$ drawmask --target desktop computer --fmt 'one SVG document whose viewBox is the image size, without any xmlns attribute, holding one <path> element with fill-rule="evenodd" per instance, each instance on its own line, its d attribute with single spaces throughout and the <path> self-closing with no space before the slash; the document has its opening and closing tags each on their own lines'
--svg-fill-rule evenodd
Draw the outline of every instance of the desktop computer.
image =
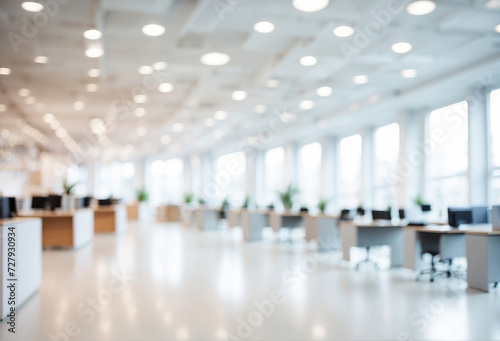
<svg viewBox="0 0 500 341">
<path fill-rule="evenodd" d="M 62 196 L 58 195 L 49 195 L 48 198 L 48 202 L 50 206 L 50 210 L 53 211 L 57 208 L 61 208 L 61 204 Z"/>
<path fill-rule="evenodd" d="M 14 197 L 8 197 L 9 201 L 10 217 L 16 217 L 17 215 L 17 207 L 16 198 Z"/>
<path fill-rule="evenodd" d="M 391 220 L 391 211 L 388 210 L 386 211 L 372 210 L 372 219 L 375 220 Z"/>
<path fill-rule="evenodd" d="M 10 213 L 9 198 L 5 197 L 0 197 L 0 218 L 3 219 L 7 219 L 11 217 Z"/>
<path fill-rule="evenodd" d="M 471 208 L 448 208 L 448 221 L 449 225 L 456 228 L 463 224 L 472 224 L 473 221 L 472 210 Z"/>
<path fill-rule="evenodd" d="M 34 209 L 39 210 L 43 210 L 47 207 L 46 206 L 48 199 L 47 197 L 38 196 L 34 196 L 32 197 L 31 208 Z"/>
</svg>

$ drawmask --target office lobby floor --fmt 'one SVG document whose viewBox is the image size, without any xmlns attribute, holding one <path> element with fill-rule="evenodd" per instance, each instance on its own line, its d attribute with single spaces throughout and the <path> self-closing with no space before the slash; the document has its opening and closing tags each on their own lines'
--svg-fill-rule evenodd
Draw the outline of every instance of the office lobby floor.
<svg viewBox="0 0 500 341">
<path fill-rule="evenodd" d="M 129 230 L 121 235 L 96 235 L 94 243 L 77 250 L 51 250 L 43 252 L 43 281 L 41 290 L 19 310 L 16 335 L 9 333 L 5 322 L 0 322 L 0 340 L 265 340 L 467 340 L 500 339 L 500 290 L 496 289 L 489 294 L 467 289 L 464 281 L 443 279 L 435 283 L 415 282 L 411 272 L 404 270 L 374 270 L 367 268 L 357 272 L 340 261 L 339 253 L 316 254 L 313 248 L 303 245 L 277 245 L 269 241 L 258 243 L 244 243 L 238 231 L 200 232 L 183 228 L 178 224 L 141 223 L 129 222 Z"/>
</svg>

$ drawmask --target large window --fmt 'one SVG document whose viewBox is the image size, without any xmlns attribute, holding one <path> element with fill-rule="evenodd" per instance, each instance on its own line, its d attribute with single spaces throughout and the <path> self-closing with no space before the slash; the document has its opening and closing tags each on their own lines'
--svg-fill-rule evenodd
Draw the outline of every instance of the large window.
<svg viewBox="0 0 500 341">
<path fill-rule="evenodd" d="M 362 140 L 361 135 L 357 134 L 342 139 L 340 142 L 339 153 L 340 166 L 339 187 L 338 193 L 339 197 L 338 200 L 340 207 L 349 209 L 357 207 L 360 203 L 361 192 L 361 173 L 362 151 Z"/>
<path fill-rule="evenodd" d="M 492 144 L 491 147 L 492 153 L 491 172 L 492 196 L 493 204 L 500 204 L 500 89 L 496 89 L 490 93 L 490 118 L 491 140 Z"/>
<path fill-rule="evenodd" d="M 157 205 L 169 203 L 178 203 L 182 202 L 183 196 L 183 163 L 181 159 L 174 158 L 165 161 L 161 160 L 157 160 L 152 163 L 151 168 L 151 179 L 150 184 L 151 204 L 155 206 Z"/>
<path fill-rule="evenodd" d="M 245 197 L 245 177 L 246 163 L 245 154 L 242 152 L 236 152 L 234 153 L 228 154 L 221 156 L 217 159 L 215 180 L 218 189 L 217 193 L 217 197 L 219 203 L 227 197 L 230 203 L 233 205 L 239 206 L 243 204 Z"/>
<path fill-rule="evenodd" d="M 98 182 L 97 191 L 95 194 L 97 198 L 108 198 L 111 196 L 126 201 L 135 200 L 135 188 L 133 188 L 132 181 L 135 170 L 134 165 L 130 162 L 112 162 L 114 163 L 101 165 Z M 82 175 L 75 169 L 70 167 L 68 170 L 68 180 L 76 179 Z"/>
<path fill-rule="evenodd" d="M 374 162 L 375 176 L 374 183 L 375 187 L 374 196 L 374 207 L 381 209 L 385 209 L 389 206 L 397 206 L 397 181 L 399 153 L 399 125 L 395 123 L 377 129 L 375 133 L 375 155 Z"/>
<path fill-rule="evenodd" d="M 265 155 L 265 203 L 270 204 L 276 200 L 276 191 L 282 190 L 284 185 L 283 181 L 284 169 L 284 150 L 281 146 L 267 151 Z"/>
<path fill-rule="evenodd" d="M 429 129 L 426 141 L 426 167 L 425 200 L 428 201 L 438 209 L 443 210 L 448 206 L 469 205 L 469 191 L 467 171 L 468 169 L 468 109 L 467 102 L 463 101 L 431 112 L 429 118 Z"/>
<path fill-rule="evenodd" d="M 321 146 L 318 142 L 305 145 L 300 149 L 298 169 L 298 182 L 302 204 L 308 206 L 313 206 L 317 204 L 320 196 L 321 163 Z"/>
</svg>

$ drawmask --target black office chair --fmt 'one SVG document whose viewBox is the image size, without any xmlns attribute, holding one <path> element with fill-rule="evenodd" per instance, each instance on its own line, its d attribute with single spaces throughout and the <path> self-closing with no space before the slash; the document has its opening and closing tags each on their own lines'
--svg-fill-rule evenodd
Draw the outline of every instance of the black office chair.
<svg viewBox="0 0 500 341">
<path fill-rule="evenodd" d="M 440 259 L 440 241 L 441 235 L 437 233 L 420 233 L 420 242 L 422 249 L 422 254 L 430 254 L 432 258 L 431 259 L 431 267 L 427 269 L 421 270 L 418 274 L 416 280 L 419 281 L 424 275 L 429 275 L 430 279 L 430 282 L 434 282 L 436 278 L 441 276 L 445 276 L 449 278 L 453 276 L 456 277 L 460 277 L 465 273 L 462 271 L 453 270 L 453 259 Z M 441 264 L 444 268 L 439 270 L 436 266 L 437 264 Z"/>
</svg>

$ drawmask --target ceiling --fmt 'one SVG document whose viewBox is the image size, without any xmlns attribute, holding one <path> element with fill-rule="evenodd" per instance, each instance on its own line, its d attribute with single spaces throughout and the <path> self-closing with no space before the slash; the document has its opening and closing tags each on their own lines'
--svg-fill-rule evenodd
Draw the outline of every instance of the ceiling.
<svg viewBox="0 0 500 341">
<path fill-rule="evenodd" d="M 83 158 L 101 156 L 106 162 L 116 158 L 124 160 L 153 155 L 184 155 L 212 150 L 223 151 L 241 147 L 243 143 L 255 143 L 255 136 L 262 132 L 271 132 L 272 137 L 264 140 L 269 146 L 290 139 L 316 137 L 320 134 L 346 134 L 364 125 L 390 121 L 401 110 L 427 110 L 463 98 L 471 88 L 499 84 L 500 68 L 500 34 L 494 30 L 500 23 L 500 1 L 460 0 L 436 1 L 436 9 L 430 14 L 419 16 L 408 14 L 404 5 L 391 12 L 388 1 L 370 0 L 331 0 L 325 9 L 310 13 L 297 10 L 290 0 L 151 0 L 147 2 L 136 0 L 63 0 L 49 12 L 49 2 L 39 14 L 24 11 L 20 1 L 0 0 L 0 68 L 10 68 L 10 75 L 0 75 L 0 104 L 5 105 L 0 115 L 1 141 L 12 140 L 11 144 L 36 144 L 54 152 L 75 152 Z M 230 62 L 222 66 L 206 66 L 199 61 L 206 52 L 222 52 L 230 55 Z M 144 35 L 142 26 L 153 23 L 165 26 L 165 34 L 155 37 Z M 340 38 L 331 33 L 339 24 L 355 27 L 354 36 Z M 140 66 L 150 66 L 159 61 L 168 63 L 166 68 L 147 75 L 138 73 Z M 254 24 L 261 21 L 271 21 L 276 27 L 270 34 L 254 31 Z M 52 113 L 64 131 L 58 135 L 44 120 L 45 113 Z M 402 54 L 394 53 L 390 47 L 397 42 L 411 42 L 412 51 Z M 104 54 L 98 58 L 88 58 L 84 51 L 93 44 L 101 46 Z M 98 29 L 104 35 L 97 41 L 88 40 L 82 35 L 88 29 Z M 298 62 L 302 56 L 315 56 L 318 62 L 312 66 L 303 66 Z M 333 89 L 331 96 L 319 97 L 315 89 L 327 86 Z M 157 90 L 159 82 L 173 84 L 172 92 L 164 93 Z M 239 101 L 232 100 L 232 92 L 241 90 L 247 93 L 246 99 Z M 357 75 L 367 75 L 369 80 L 367 84 L 354 84 L 353 77 Z M 403 78 L 400 71 L 415 68 L 417 77 Z M 133 102 L 136 94 L 145 94 L 148 102 L 140 104 Z M 313 100 L 314 108 L 300 109 L 300 101 Z M 214 112 L 227 111 L 227 119 L 215 119 Z M 35 56 L 46 56 L 49 60 L 44 64 L 34 62 Z M 133 111 L 138 107 L 145 108 L 145 116 L 137 117 Z M 100 69 L 99 77 L 88 77 L 89 69 Z M 87 92 L 87 84 L 98 84 L 97 92 Z M 255 105 L 266 105 L 265 113 L 255 113 Z M 19 89 L 29 89 L 30 96 L 20 96 Z M 287 121 L 276 129 L 277 117 Z"/>
</svg>

